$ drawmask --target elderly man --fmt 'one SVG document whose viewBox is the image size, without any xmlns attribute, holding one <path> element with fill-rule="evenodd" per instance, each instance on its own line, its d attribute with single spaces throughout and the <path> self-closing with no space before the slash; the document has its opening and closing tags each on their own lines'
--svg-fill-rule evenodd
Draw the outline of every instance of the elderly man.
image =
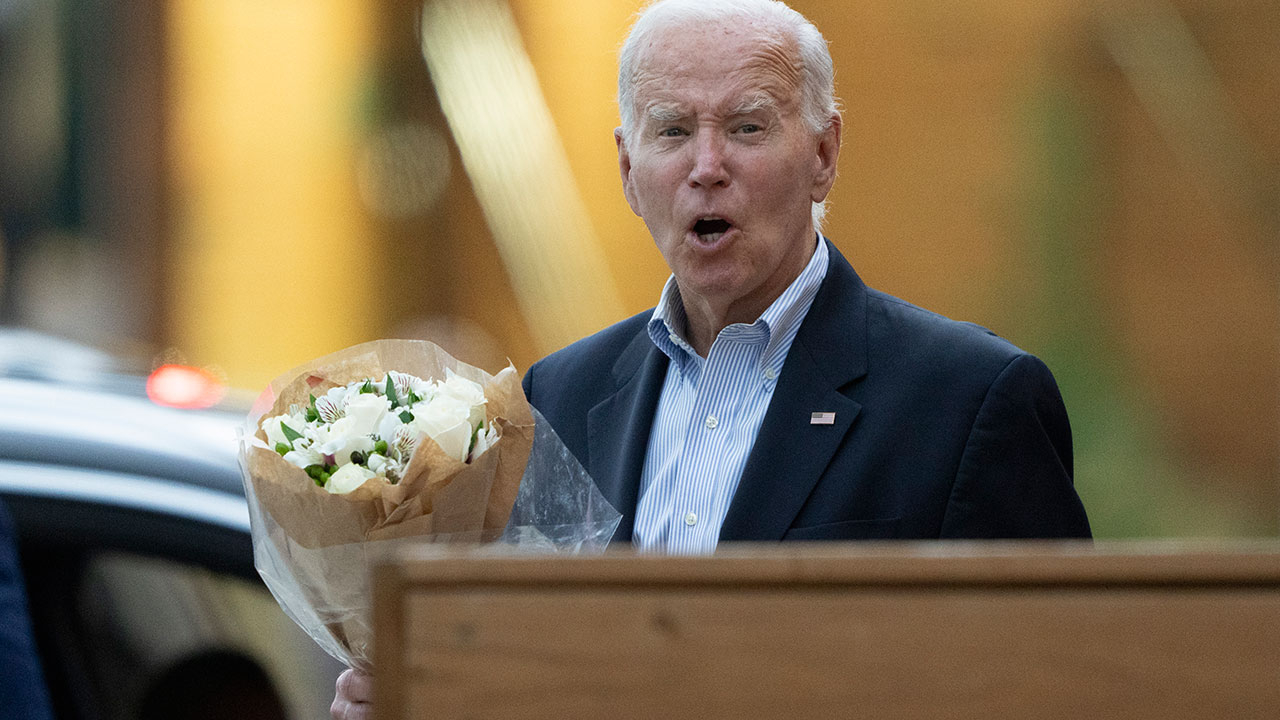
<svg viewBox="0 0 1280 720">
<path fill-rule="evenodd" d="M 1065 409 L 1051 374 L 1040 361 L 980 327 L 948 320 L 865 286 L 842 255 L 818 233 L 825 199 L 835 180 L 842 128 L 834 97 L 832 64 L 824 38 L 804 17 L 774 0 L 662 0 L 646 8 L 621 49 L 618 98 L 622 127 L 615 131 L 623 189 L 632 210 L 643 219 L 672 272 L 657 306 L 536 362 L 524 378 L 525 391 L 624 517 L 614 540 L 666 552 L 706 552 L 722 541 L 912 538 L 1089 537 L 1089 523 L 1072 483 L 1071 438 Z M 359 717 L 370 689 L 369 677 L 348 673 L 340 679 L 334 717 Z"/>
<path fill-rule="evenodd" d="M 1090 528 L 1071 481 L 1071 439 L 1066 413 L 1051 375 L 1041 362 L 981 328 L 948 320 L 866 287 L 838 251 L 815 231 L 824 200 L 834 181 L 841 131 L 826 43 L 813 25 L 779 2 L 670 0 L 652 5 L 636 23 L 621 52 L 617 141 L 624 192 L 633 210 L 643 219 L 673 273 L 656 307 L 535 363 L 525 377 L 526 392 L 624 516 L 616 539 L 654 550 L 700 553 L 730 540 L 1049 537 L 1088 537 Z"/>
</svg>

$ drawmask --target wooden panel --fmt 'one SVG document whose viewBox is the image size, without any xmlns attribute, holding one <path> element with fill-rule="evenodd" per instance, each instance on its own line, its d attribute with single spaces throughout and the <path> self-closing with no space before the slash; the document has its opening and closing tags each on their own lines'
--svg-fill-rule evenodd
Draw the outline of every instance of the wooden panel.
<svg viewBox="0 0 1280 720">
<path fill-rule="evenodd" d="M 1271 716 L 1280 699 L 1280 554 L 1255 552 L 1111 553 L 1100 551 L 1046 552 L 1044 547 L 1016 552 L 1006 545 L 986 552 L 925 546 L 857 553 L 844 549 L 735 551 L 724 557 L 674 558 L 622 556 L 547 559 L 482 557 L 404 558 L 383 568 L 379 584 L 379 718 L 571 718 L 576 717 L 823 718 L 852 716 L 953 718 L 1122 716 L 1135 718 Z"/>
</svg>

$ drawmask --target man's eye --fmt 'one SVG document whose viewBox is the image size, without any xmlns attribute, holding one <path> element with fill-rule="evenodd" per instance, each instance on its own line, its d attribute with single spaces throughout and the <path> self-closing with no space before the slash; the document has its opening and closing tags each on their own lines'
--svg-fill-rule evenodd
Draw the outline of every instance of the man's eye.
<svg viewBox="0 0 1280 720">
<path fill-rule="evenodd" d="M 762 128 L 758 125 L 749 123 L 743 125 L 739 127 L 738 132 L 748 134 L 760 132 Z"/>
<path fill-rule="evenodd" d="M 684 131 L 680 128 L 676 127 L 664 128 L 659 132 L 659 136 L 664 137 L 677 137 L 683 135 Z"/>
</svg>

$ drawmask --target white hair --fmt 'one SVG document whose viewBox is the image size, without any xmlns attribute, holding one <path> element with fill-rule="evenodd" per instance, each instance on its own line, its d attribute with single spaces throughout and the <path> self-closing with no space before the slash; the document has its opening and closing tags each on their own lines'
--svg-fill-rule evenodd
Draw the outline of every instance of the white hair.
<svg viewBox="0 0 1280 720">
<path fill-rule="evenodd" d="M 838 111 L 838 103 L 834 91 L 834 68 L 826 40 L 815 26 L 802 15 L 778 0 L 656 0 L 641 10 L 619 52 L 618 105 L 624 142 L 632 140 L 636 123 L 635 80 L 641 58 L 641 49 L 661 30 L 680 25 L 737 20 L 757 24 L 783 38 L 795 41 L 801 66 L 801 119 L 812 133 L 818 134 L 827 130 Z M 815 229 L 820 230 L 826 211 L 825 202 L 814 202 L 811 213 Z"/>
</svg>

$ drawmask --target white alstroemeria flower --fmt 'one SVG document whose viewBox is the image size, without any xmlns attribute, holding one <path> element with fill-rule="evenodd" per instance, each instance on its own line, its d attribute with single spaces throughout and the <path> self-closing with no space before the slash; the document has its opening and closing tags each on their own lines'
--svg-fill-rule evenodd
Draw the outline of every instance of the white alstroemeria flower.
<svg viewBox="0 0 1280 720">
<path fill-rule="evenodd" d="M 344 407 L 348 396 L 354 392 L 353 388 L 349 386 L 336 386 L 327 390 L 324 396 L 333 402 L 340 408 Z"/>
<path fill-rule="evenodd" d="M 406 424 L 400 418 L 400 414 L 404 413 L 405 409 L 398 409 L 395 411 L 386 413 L 375 432 L 379 438 L 386 441 L 390 444 L 394 443 L 395 434 L 397 430 Z"/>
<path fill-rule="evenodd" d="M 498 439 L 497 427 L 491 423 L 484 430 L 477 433 L 476 437 L 476 441 L 471 451 L 471 459 L 479 456 L 495 443 Z"/>
<path fill-rule="evenodd" d="M 390 403 L 385 397 L 373 394 L 358 394 L 347 399 L 345 411 L 345 417 L 341 420 L 351 420 L 350 432 L 357 434 L 369 435 L 379 432 L 380 426 L 385 416 L 391 408 Z"/>
<path fill-rule="evenodd" d="M 326 426 L 312 423 L 307 423 L 302 429 L 302 438 L 295 442 L 295 448 L 298 447 L 298 443 L 308 446 L 316 445 L 322 442 L 327 436 Z M 294 427 L 291 423 L 290 427 Z"/>
<path fill-rule="evenodd" d="M 349 390 L 345 387 L 334 387 L 316 399 L 315 406 L 321 420 L 330 424 L 345 415 L 345 410 L 349 395 Z"/>
<path fill-rule="evenodd" d="M 434 392 L 434 388 L 432 383 L 415 376 L 411 376 L 411 388 L 420 400 L 424 400 L 429 399 Z"/>
<path fill-rule="evenodd" d="M 486 402 L 482 386 L 475 382 L 459 376 L 450 369 L 446 369 L 446 380 L 437 385 L 437 394 L 432 402 L 436 402 L 443 398 L 447 397 L 467 406 L 469 422 L 475 427 L 485 419 L 484 406 Z"/>
<path fill-rule="evenodd" d="M 288 424 L 291 429 L 302 434 L 305 429 L 305 426 L 296 422 L 293 417 L 287 414 L 283 414 L 268 418 L 262 421 L 262 427 L 267 436 L 268 442 L 272 447 L 280 443 L 287 445 L 292 444 L 286 436 L 280 426 L 282 422 Z"/>
<path fill-rule="evenodd" d="M 396 392 L 398 401 L 401 406 L 407 405 L 410 391 L 413 391 L 421 397 L 414 388 L 416 377 L 412 375 L 395 371 L 388 371 L 387 377 L 391 378 L 394 388 Z M 385 388 L 385 381 L 379 386 Z"/>
<path fill-rule="evenodd" d="M 374 442 L 368 434 L 359 432 L 358 423 L 349 415 L 326 427 L 328 432 L 322 431 L 323 441 L 316 449 L 323 455 L 331 455 L 334 459 L 334 464 L 341 466 L 351 463 L 350 453 L 357 451 L 366 454 L 372 451 L 374 447 Z"/>
<path fill-rule="evenodd" d="M 305 468 L 311 465 L 322 463 L 322 455 L 314 447 L 296 447 L 295 449 L 288 452 L 283 456 L 285 460 L 301 468 Z"/>
<path fill-rule="evenodd" d="M 411 425 L 402 425 L 396 430 L 394 435 L 389 442 L 395 457 L 401 465 L 407 465 L 418 445 L 422 434 Z"/>
<path fill-rule="evenodd" d="M 364 467 L 350 463 L 341 467 L 333 473 L 324 488 L 334 494 L 344 494 L 353 491 L 375 476 L 375 473 Z"/>
<path fill-rule="evenodd" d="M 425 434 L 433 439 L 445 453 L 461 462 L 465 462 L 470 443 L 473 425 L 467 420 L 471 408 L 453 398 L 438 396 L 429 403 L 415 407 L 414 414 L 416 418 L 408 425 L 416 432 Z"/>
<path fill-rule="evenodd" d="M 368 469 L 372 472 L 379 475 L 385 475 L 385 469 L 391 461 L 387 457 L 376 453 L 369 456 L 367 460 Z"/>
</svg>

